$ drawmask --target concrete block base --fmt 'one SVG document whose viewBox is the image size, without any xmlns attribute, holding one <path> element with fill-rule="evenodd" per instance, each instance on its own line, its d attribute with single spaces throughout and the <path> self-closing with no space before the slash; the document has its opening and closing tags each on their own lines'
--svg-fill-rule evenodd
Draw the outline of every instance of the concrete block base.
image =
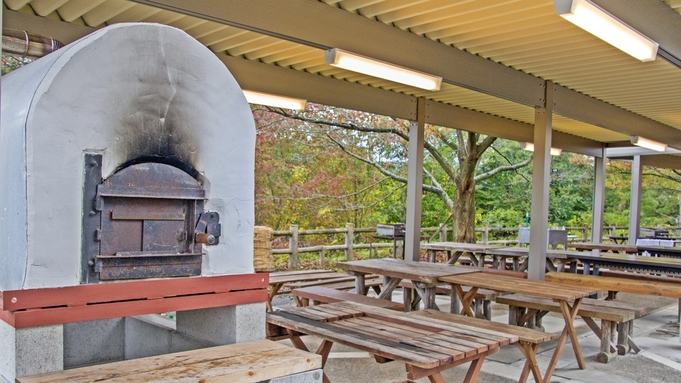
<svg viewBox="0 0 681 383">
<path fill-rule="evenodd" d="M 223 345 L 265 339 L 265 327 L 266 305 L 262 302 L 242 305 L 178 312 L 176 317 L 177 331 L 190 337 L 208 342 L 214 345 Z"/>
<path fill-rule="evenodd" d="M 0 376 L 7 381 L 14 382 L 17 377 L 21 377 L 50 372 L 62 370 L 64 358 L 63 325 L 55 325 L 16 329 L 3 321 L 0 321 Z"/>
<path fill-rule="evenodd" d="M 13 383 L 15 378 L 72 368 L 209 347 L 265 339 L 265 302 L 251 304 L 178 312 L 176 321 L 156 322 L 153 315 L 138 317 L 117 318 L 28 328 L 17 329 L 0 320 L 0 378 Z"/>
</svg>

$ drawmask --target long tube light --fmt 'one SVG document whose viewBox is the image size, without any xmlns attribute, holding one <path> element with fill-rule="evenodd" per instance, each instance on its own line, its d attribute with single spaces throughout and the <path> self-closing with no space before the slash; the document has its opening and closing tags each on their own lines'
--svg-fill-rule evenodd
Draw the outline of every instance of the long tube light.
<svg viewBox="0 0 681 383">
<path fill-rule="evenodd" d="M 631 143 L 635 145 L 659 152 L 665 152 L 667 148 L 666 144 L 655 141 L 638 136 L 632 134 L 631 139 Z"/>
<path fill-rule="evenodd" d="M 581 28 L 619 49 L 643 62 L 655 60 L 659 44 L 645 36 L 598 6 L 587 0 L 554 0 L 554 6 L 557 14 Z"/>
<path fill-rule="evenodd" d="M 248 102 L 252 104 L 257 104 L 296 110 L 304 110 L 306 106 L 306 100 L 296 98 L 288 97 L 266 93 L 247 90 L 242 90 Z"/>
<path fill-rule="evenodd" d="M 441 86 L 442 78 L 440 77 L 371 58 L 342 50 L 334 48 L 325 51 L 325 58 L 326 64 L 352 71 L 396 82 L 427 90 L 439 90 Z"/>
<path fill-rule="evenodd" d="M 520 145 L 522 149 L 534 152 L 534 145 L 533 143 L 525 142 L 521 142 Z M 551 147 L 550 150 L 550 154 L 556 156 L 561 155 L 562 153 L 562 149 L 558 148 Z"/>
</svg>

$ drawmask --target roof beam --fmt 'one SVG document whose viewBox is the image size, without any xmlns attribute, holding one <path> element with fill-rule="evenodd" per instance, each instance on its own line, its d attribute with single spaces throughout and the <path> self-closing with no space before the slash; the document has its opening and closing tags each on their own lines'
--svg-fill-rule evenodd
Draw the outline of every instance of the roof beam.
<svg viewBox="0 0 681 383">
<path fill-rule="evenodd" d="M 426 72 L 442 76 L 447 82 L 531 106 L 540 105 L 543 97 L 542 80 L 511 68 L 399 29 L 328 5 L 318 1 L 306 0 L 205 0 L 201 1 L 187 0 L 132 0 L 140 3 L 237 27 L 322 49 L 338 48 Z"/>
<path fill-rule="evenodd" d="M 2 24 L 4 28 L 28 31 L 32 33 L 51 37 L 64 44 L 68 44 L 96 30 L 95 28 L 73 24 L 46 18 L 12 11 L 7 9 L 3 9 L 2 14 L 3 19 Z"/>
<path fill-rule="evenodd" d="M 544 80 L 492 61 L 367 18 L 313 0 L 204 0 L 199 2 L 190 0 L 132 0 L 137 2 L 261 33 L 323 49 L 333 47 L 340 48 L 443 77 L 443 81 L 526 105 L 539 106 L 543 104 L 543 92 Z M 574 119 L 626 134 L 639 134 L 663 142 L 675 129 L 666 125 L 563 87 L 555 86 L 562 91 L 555 99 L 555 112 Z M 574 100 L 581 100 L 580 105 L 589 105 L 589 109 L 582 111 L 569 103 Z M 681 137 L 675 133 L 676 138 L 669 145 L 681 148 Z"/>
<path fill-rule="evenodd" d="M 312 102 L 412 120 L 416 117 L 416 101 L 415 97 L 349 82 L 229 56 L 223 53 L 216 55 L 228 68 L 242 88 L 277 94 L 283 94 L 308 100 Z M 426 107 L 426 123 L 519 141 L 531 141 L 533 136 L 532 125 L 429 100 Z M 23 14 L 8 10 L 3 11 L 3 21 L 9 28 L 20 29 L 53 37 L 67 44 L 96 30 L 92 28 L 46 19 L 38 16 Z M 598 142 L 554 131 L 553 145 L 570 152 L 594 156 L 598 156 L 598 149 L 602 146 Z"/>
<path fill-rule="evenodd" d="M 416 97 L 406 95 L 322 76 L 288 69 L 234 57 L 219 53 L 218 57 L 222 60 L 244 89 L 279 94 L 284 93 L 291 96 L 305 99 L 312 102 L 412 120 L 416 119 Z M 429 100 L 426 104 L 426 123 L 518 141 L 533 141 L 533 125 L 528 124 Z M 554 131 L 552 145 L 569 152 L 600 157 L 602 152 L 602 143 L 559 132 Z"/>
<path fill-rule="evenodd" d="M 629 135 L 637 135 L 665 143 L 672 147 L 681 148 L 681 135 L 677 129 L 623 109 L 577 92 L 568 89 L 564 87 L 554 85 L 554 112 L 561 115 Z"/>
</svg>

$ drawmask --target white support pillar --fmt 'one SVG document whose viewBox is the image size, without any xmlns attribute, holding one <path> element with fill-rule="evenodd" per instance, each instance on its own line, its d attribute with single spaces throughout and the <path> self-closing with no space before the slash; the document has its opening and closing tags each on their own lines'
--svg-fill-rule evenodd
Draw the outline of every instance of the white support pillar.
<svg viewBox="0 0 681 383">
<path fill-rule="evenodd" d="M 545 275 L 546 259 L 546 253 L 548 246 L 548 216 L 550 173 L 551 162 L 550 151 L 552 140 L 552 119 L 554 87 L 552 82 L 546 80 L 545 87 L 544 107 L 535 107 L 534 137 L 534 148 L 532 190 L 530 238 L 528 279 L 543 280 Z"/>
<path fill-rule="evenodd" d="M 594 178 L 593 193 L 592 216 L 592 230 L 591 241 L 594 243 L 602 243 L 603 224 L 605 189 L 606 166 L 607 158 L 605 158 L 605 150 L 602 150 L 602 157 L 595 157 L 594 162 Z"/>
<path fill-rule="evenodd" d="M 641 185 L 642 183 L 642 172 L 641 155 L 635 155 L 632 165 L 631 176 L 631 188 L 630 207 L 629 228 L 628 243 L 631 245 L 635 245 L 639 234 L 640 220 Z"/>
<path fill-rule="evenodd" d="M 425 115 L 425 99 L 417 98 L 416 119 L 410 124 L 408 150 L 408 172 L 407 197 L 405 248 L 404 259 L 410 261 L 419 261 L 420 247 L 420 236 L 422 201 L 424 145 Z"/>
</svg>

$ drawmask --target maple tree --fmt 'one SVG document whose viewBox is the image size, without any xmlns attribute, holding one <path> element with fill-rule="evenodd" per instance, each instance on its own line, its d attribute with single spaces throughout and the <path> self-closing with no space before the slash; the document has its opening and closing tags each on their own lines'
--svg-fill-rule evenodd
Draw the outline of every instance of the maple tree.
<svg viewBox="0 0 681 383">
<path fill-rule="evenodd" d="M 344 166 L 355 166 L 359 163 L 369 166 L 384 178 L 377 178 L 375 171 L 372 176 L 375 182 L 384 182 L 388 179 L 403 185 L 407 182 L 406 174 L 407 166 L 406 148 L 409 138 L 408 121 L 373 114 L 311 104 L 305 111 L 293 111 L 274 108 L 258 108 L 256 120 L 275 115 L 280 117 L 279 125 L 296 124 L 298 133 L 309 139 L 313 136 L 321 140 L 321 146 L 330 151 L 333 147 L 357 161 L 343 161 Z M 484 153 L 493 146 L 497 138 L 474 133 L 434 126 L 427 126 L 424 148 L 427 154 L 424 166 L 423 191 L 436 196 L 451 214 L 454 228 L 454 240 L 460 242 L 475 242 L 475 184 L 503 172 L 514 171 L 531 163 L 531 156 L 528 152 L 521 159 L 512 159 L 502 156 L 503 162 L 483 172 L 478 172 L 478 165 Z M 262 126 L 262 121 L 257 125 Z"/>
</svg>

